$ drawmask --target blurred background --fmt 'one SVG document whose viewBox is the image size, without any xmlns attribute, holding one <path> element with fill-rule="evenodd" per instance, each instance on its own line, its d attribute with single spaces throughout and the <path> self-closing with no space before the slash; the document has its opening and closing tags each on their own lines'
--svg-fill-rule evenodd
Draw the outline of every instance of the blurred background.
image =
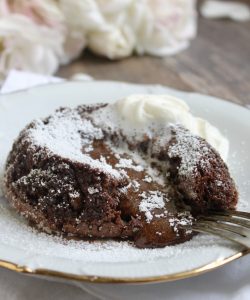
<svg viewBox="0 0 250 300">
<path fill-rule="evenodd" d="M 225 98 L 240 104 L 250 104 L 250 1 L 196 0 L 52 0 L 0 0 L 0 76 L 2 83 L 12 69 L 81 80 L 81 73 L 88 74 L 95 79 L 128 81 L 135 83 L 155 83 L 189 91 L 196 91 Z"/>
</svg>

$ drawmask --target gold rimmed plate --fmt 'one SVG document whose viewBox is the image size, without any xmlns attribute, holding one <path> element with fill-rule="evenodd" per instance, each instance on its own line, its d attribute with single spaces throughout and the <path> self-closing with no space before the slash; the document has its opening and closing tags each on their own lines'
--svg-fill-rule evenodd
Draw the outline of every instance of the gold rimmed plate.
<svg viewBox="0 0 250 300">
<path fill-rule="evenodd" d="M 31 228 L 9 208 L 6 199 L 2 196 L 0 200 L 0 266 L 20 272 L 35 275 L 93 282 L 126 283 L 143 283 L 175 280 L 197 275 L 218 267 L 238 258 L 247 253 L 243 248 L 228 241 L 208 235 L 199 235 L 186 243 L 161 249 L 137 249 L 125 242 L 107 241 L 90 243 L 86 241 L 68 241 L 37 232 Z M 177 91 L 162 86 L 148 85 L 137 85 L 118 82 L 95 81 L 91 82 L 67 82 L 39 87 L 7 95 L 0 96 L 0 143 L 1 147 L 0 160 L 0 172 L 2 173 L 7 154 L 10 149 L 14 139 L 22 128 L 34 118 L 43 117 L 51 113 L 60 106 L 75 106 L 86 103 L 109 102 L 133 93 L 171 94 L 181 98 L 189 104 L 192 112 L 196 115 L 206 119 L 219 128 L 228 138 L 230 142 L 230 153 L 228 162 L 232 175 L 235 179 L 240 191 L 240 209 L 249 211 L 250 177 L 250 171 L 246 166 L 250 164 L 249 150 L 250 146 L 249 134 L 250 126 L 250 111 L 234 104 L 208 96 Z"/>
</svg>

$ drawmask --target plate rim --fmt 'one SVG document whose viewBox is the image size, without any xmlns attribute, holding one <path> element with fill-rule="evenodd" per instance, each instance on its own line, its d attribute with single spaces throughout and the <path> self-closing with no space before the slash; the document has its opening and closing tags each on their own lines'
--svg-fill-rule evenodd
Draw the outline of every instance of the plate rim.
<svg viewBox="0 0 250 300">
<path fill-rule="evenodd" d="M 38 269 L 32 269 L 26 266 L 21 266 L 10 261 L 0 260 L 0 267 L 19 273 L 30 275 L 38 277 L 63 279 L 83 282 L 94 283 L 99 283 L 106 284 L 104 283 L 115 284 L 145 284 L 167 282 L 179 280 L 197 276 L 208 272 L 214 270 L 250 253 L 250 249 L 246 249 L 236 253 L 224 259 L 215 261 L 197 268 L 191 270 L 167 275 L 163 275 L 144 277 L 110 277 L 106 276 L 84 275 L 79 275 L 71 273 L 59 271 L 55 271 L 50 269 L 36 268 Z"/>
<path fill-rule="evenodd" d="M 96 283 L 129 284 L 144 284 L 166 282 L 184 279 L 197 276 L 218 268 L 250 253 L 250 249 L 244 249 L 226 258 L 217 260 L 202 266 L 186 271 L 172 274 L 142 277 L 113 277 L 89 275 L 82 275 L 42 268 L 31 269 L 30 267 L 23 265 L 19 265 L 10 261 L 0 259 L 0 267 L 6 269 L 19 273 L 38 277 L 63 279 L 83 282 Z M 93 84 L 98 83 L 107 84 L 122 84 L 138 86 L 156 87 L 164 88 L 176 92 L 186 94 L 212 98 L 215 100 L 224 102 L 228 105 L 236 106 L 246 110 L 249 110 L 242 105 L 230 101 L 206 94 L 189 91 L 180 90 L 160 84 L 150 84 L 134 83 L 122 81 L 102 80 L 84 81 L 69 80 L 55 83 L 49 83 L 23 89 L 7 93 L 0 94 L 0 101 L 2 97 L 7 97 L 10 95 L 28 92 L 31 90 L 42 88 L 46 88 L 57 85 L 78 84 L 82 84 L 89 83 Z"/>
</svg>

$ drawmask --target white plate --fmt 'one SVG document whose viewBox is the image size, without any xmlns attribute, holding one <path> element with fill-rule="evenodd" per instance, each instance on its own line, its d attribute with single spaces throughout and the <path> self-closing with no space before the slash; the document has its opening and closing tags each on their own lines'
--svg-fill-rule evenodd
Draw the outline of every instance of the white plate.
<svg viewBox="0 0 250 300">
<path fill-rule="evenodd" d="M 2 197 L 0 203 L 0 265 L 17 271 L 99 282 L 148 282 L 178 279 L 198 274 L 224 264 L 245 254 L 242 248 L 230 242 L 214 237 L 206 235 L 199 235 L 189 242 L 179 245 L 151 250 L 139 250 L 125 243 L 111 242 L 105 242 L 100 249 L 100 242 L 91 245 L 86 242 L 75 242 L 65 243 L 61 239 L 38 233 L 30 229 L 22 219 L 9 209 L 6 200 Z M 94 81 L 92 82 L 69 82 L 43 86 L 0 97 L 0 167 L 2 172 L 7 153 L 10 149 L 14 139 L 22 128 L 34 118 L 47 116 L 60 106 L 74 106 L 85 103 L 108 102 L 133 93 L 150 93 L 161 94 L 166 93 L 182 98 L 190 105 L 192 112 L 196 115 L 206 119 L 216 126 L 228 137 L 230 144 L 229 164 L 231 172 L 237 183 L 240 193 L 240 208 L 249 212 L 250 178 L 250 158 L 249 154 L 250 144 L 249 134 L 250 130 L 250 111 L 239 106 L 212 97 L 173 90 L 162 86 L 137 85 L 115 82 Z"/>
</svg>

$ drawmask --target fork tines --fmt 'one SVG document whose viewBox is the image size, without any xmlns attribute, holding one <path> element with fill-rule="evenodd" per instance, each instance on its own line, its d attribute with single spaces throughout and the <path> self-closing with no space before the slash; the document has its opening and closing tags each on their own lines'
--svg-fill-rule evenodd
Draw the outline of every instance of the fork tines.
<svg viewBox="0 0 250 300">
<path fill-rule="evenodd" d="M 192 227 L 193 230 L 199 232 L 203 232 L 220 236 L 227 239 L 231 240 L 245 246 L 250 249 L 250 213 L 246 212 L 229 210 L 225 211 L 209 211 L 206 215 L 202 215 L 198 216 Z"/>
</svg>

